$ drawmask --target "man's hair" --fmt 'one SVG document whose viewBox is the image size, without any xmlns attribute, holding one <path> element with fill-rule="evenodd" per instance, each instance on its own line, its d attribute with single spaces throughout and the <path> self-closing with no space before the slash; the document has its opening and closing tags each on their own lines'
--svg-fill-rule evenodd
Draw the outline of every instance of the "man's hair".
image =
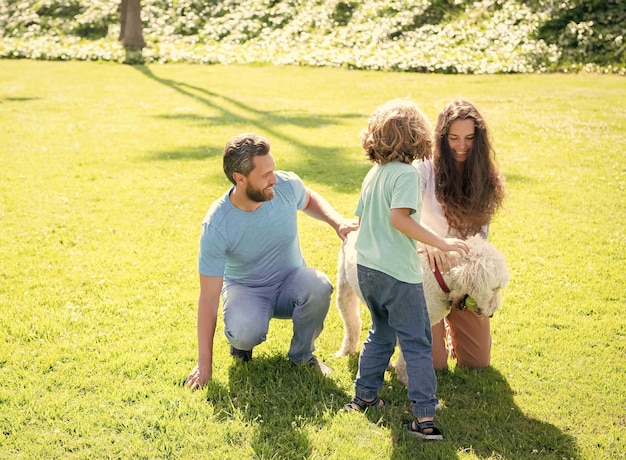
<svg viewBox="0 0 626 460">
<path fill-rule="evenodd" d="M 239 173 L 247 177 L 254 168 L 253 157 L 267 155 L 270 151 L 270 144 L 269 140 L 262 136 L 252 133 L 242 133 L 229 140 L 226 144 L 223 153 L 223 169 L 226 176 L 233 184 L 237 184 L 232 174 Z"/>
<path fill-rule="evenodd" d="M 382 165 L 393 161 L 397 161 L 410 164 L 417 159 L 426 159 L 432 157 L 432 147 L 433 143 L 430 124 L 427 118 L 414 101 L 408 99 L 394 99 L 376 108 L 369 118 L 368 127 L 360 133 L 361 143 L 367 157 L 371 161 Z"/>
</svg>

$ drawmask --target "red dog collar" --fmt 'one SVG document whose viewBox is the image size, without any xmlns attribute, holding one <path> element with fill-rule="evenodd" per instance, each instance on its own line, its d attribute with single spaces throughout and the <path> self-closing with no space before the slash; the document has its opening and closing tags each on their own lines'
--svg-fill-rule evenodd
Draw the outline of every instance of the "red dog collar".
<svg viewBox="0 0 626 460">
<path fill-rule="evenodd" d="M 450 291 L 449 287 L 447 285 L 444 280 L 442 275 L 439 270 L 436 260 L 434 262 L 435 265 L 435 269 L 434 274 L 437 281 L 442 290 L 446 293 L 449 293 Z"/>
</svg>

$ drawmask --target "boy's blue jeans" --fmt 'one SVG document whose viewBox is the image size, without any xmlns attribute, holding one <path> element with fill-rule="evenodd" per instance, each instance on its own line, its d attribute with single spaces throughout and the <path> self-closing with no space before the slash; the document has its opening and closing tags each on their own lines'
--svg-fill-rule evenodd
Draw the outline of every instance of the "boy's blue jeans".
<svg viewBox="0 0 626 460">
<path fill-rule="evenodd" d="M 315 349 L 314 342 L 323 330 L 325 319 L 329 309 L 330 299 L 333 289 L 332 284 L 325 274 L 312 268 L 305 267 L 293 270 L 283 282 L 268 286 L 250 287 L 231 282 L 226 284 L 222 290 L 223 310 L 226 337 L 232 346 L 241 350 L 249 350 L 266 340 L 270 319 L 275 318 L 286 319 L 291 318 L 293 322 L 293 335 L 288 353 L 290 360 L 296 364 L 310 360 Z"/>
<path fill-rule="evenodd" d="M 408 393 L 414 417 L 434 417 L 438 401 L 435 395 L 437 385 L 432 358 L 432 340 L 430 324 L 422 284 L 411 284 L 400 281 L 380 271 L 357 265 L 359 286 L 372 316 L 372 327 L 363 346 L 359 359 L 359 368 L 355 382 L 355 393 L 357 397 L 368 400 L 376 397 L 384 382 L 384 374 L 398 341 L 405 357 L 408 377 Z"/>
</svg>

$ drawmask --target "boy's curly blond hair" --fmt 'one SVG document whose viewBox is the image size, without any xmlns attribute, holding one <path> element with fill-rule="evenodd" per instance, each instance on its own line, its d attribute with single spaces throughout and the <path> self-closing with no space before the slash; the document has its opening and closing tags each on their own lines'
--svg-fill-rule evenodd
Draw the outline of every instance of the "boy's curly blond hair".
<svg viewBox="0 0 626 460">
<path fill-rule="evenodd" d="M 369 119 L 367 128 L 360 133 L 361 144 L 368 159 L 373 163 L 384 164 L 395 161 L 411 164 L 415 160 L 431 159 L 433 142 L 431 127 L 428 119 L 415 102 L 410 99 L 393 99 L 375 109 Z"/>
</svg>

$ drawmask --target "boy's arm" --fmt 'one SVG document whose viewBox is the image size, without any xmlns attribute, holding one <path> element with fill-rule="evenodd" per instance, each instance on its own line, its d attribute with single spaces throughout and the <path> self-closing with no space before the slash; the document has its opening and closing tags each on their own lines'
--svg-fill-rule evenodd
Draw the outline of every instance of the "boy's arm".
<svg viewBox="0 0 626 460">
<path fill-rule="evenodd" d="M 466 254 L 469 250 L 468 246 L 462 240 L 454 239 L 445 239 L 440 237 L 436 234 L 422 226 L 411 217 L 409 208 L 395 208 L 390 210 L 390 217 L 392 226 L 399 231 L 411 238 L 421 242 L 438 248 L 444 251 L 455 251 Z"/>
</svg>

